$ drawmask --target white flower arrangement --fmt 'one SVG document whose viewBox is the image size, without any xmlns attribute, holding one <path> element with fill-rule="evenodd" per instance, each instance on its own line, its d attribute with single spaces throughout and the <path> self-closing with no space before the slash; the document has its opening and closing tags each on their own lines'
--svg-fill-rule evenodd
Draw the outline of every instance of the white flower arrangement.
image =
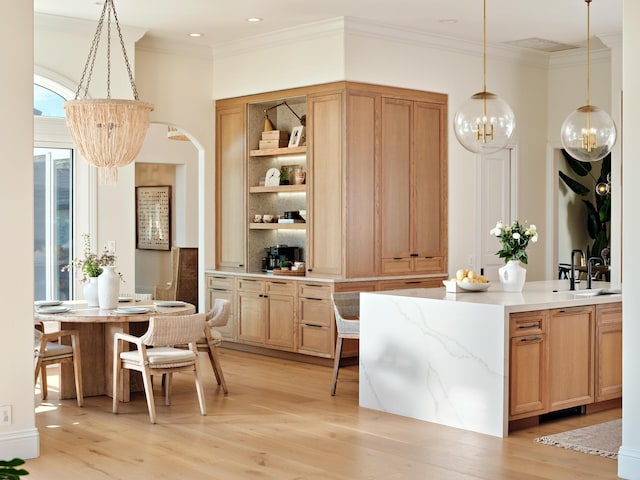
<svg viewBox="0 0 640 480">
<path fill-rule="evenodd" d="M 529 242 L 536 243 L 538 239 L 538 233 L 534 224 L 529 225 L 523 224 L 516 220 L 510 225 L 505 225 L 500 221 L 497 222 L 495 227 L 490 231 L 490 234 L 499 238 L 501 245 L 501 249 L 497 253 L 498 256 L 505 259 L 505 263 L 511 260 L 518 260 L 525 264 L 529 263 L 526 251 Z"/>
</svg>

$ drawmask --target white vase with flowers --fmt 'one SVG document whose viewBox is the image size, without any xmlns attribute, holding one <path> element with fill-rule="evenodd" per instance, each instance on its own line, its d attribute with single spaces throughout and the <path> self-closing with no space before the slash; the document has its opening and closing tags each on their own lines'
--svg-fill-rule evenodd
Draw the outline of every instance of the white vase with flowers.
<svg viewBox="0 0 640 480">
<path fill-rule="evenodd" d="M 535 243 L 538 239 L 538 234 L 535 225 L 528 225 L 515 220 L 509 225 L 505 225 L 499 221 L 490 233 L 498 238 L 502 248 L 496 253 L 499 257 L 505 259 L 506 264 L 498 270 L 499 276 L 502 286 L 503 291 L 508 292 L 521 292 L 526 281 L 526 270 L 521 264 L 528 264 L 528 258 L 526 249 L 530 242 Z"/>
</svg>

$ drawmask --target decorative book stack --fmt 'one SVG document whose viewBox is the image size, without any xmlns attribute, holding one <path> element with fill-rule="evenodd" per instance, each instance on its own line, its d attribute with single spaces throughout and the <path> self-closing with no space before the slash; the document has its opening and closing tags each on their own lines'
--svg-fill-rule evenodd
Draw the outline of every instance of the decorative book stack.
<svg viewBox="0 0 640 480">
<path fill-rule="evenodd" d="M 289 135 L 287 132 L 278 130 L 272 130 L 270 131 L 262 132 L 262 138 L 259 142 L 259 150 L 278 148 L 287 147 L 289 140 Z"/>
</svg>

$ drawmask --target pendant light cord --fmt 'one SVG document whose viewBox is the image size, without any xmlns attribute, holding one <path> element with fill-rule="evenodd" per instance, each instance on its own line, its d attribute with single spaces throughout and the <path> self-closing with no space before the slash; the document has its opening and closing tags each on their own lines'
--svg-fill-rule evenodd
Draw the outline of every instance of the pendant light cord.
<svg viewBox="0 0 640 480">
<path fill-rule="evenodd" d="M 584 0 L 587 4 L 587 105 L 591 105 L 590 98 L 590 5 L 592 0 Z"/>
<path fill-rule="evenodd" d="M 487 90 L 486 85 L 487 70 L 486 49 L 487 51 L 486 45 L 487 41 L 486 40 L 486 0 L 484 0 L 483 21 L 483 91 L 485 94 Z"/>
</svg>

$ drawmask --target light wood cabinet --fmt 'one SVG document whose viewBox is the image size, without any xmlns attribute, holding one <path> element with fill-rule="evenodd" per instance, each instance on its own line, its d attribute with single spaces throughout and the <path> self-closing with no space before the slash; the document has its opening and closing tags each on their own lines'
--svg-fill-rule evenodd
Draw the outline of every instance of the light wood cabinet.
<svg viewBox="0 0 640 480">
<path fill-rule="evenodd" d="M 549 350 L 549 407 L 551 411 L 589 404 L 594 401 L 595 331 L 595 308 L 590 306 L 565 308 L 549 310 L 548 338 Z"/>
<path fill-rule="evenodd" d="M 240 342 L 272 348 L 294 351 L 296 346 L 295 312 L 295 283 L 288 281 L 268 281 L 252 278 L 237 278 L 238 332 L 237 338 Z"/>
<path fill-rule="evenodd" d="M 547 371 L 548 354 L 547 345 L 547 311 L 537 311 L 514 314 L 510 315 L 510 351 L 509 374 L 510 381 L 509 390 L 509 419 L 513 420 L 538 414 L 544 413 L 548 410 Z"/>
<path fill-rule="evenodd" d="M 595 401 L 602 401 L 622 397 L 622 303 L 596 305 L 596 361 L 595 384 Z"/>
<path fill-rule="evenodd" d="M 381 274 L 421 273 L 442 273 L 446 271 L 447 244 L 446 226 L 447 204 L 447 192 L 446 144 L 443 140 L 446 128 L 446 107 L 440 104 L 414 101 L 390 97 L 382 97 L 380 140 L 380 216 Z"/>
<path fill-rule="evenodd" d="M 221 334 L 224 340 L 231 341 L 235 341 L 236 337 L 235 330 L 235 323 L 236 319 L 235 308 L 235 281 L 233 277 L 229 276 L 214 274 L 205 275 L 207 288 L 206 307 L 207 311 L 211 310 L 214 303 L 215 299 L 224 299 L 230 301 L 230 315 L 226 326 L 215 327 Z"/>
<path fill-rule="evenodd" d="M 246 197 L 245 193 L 246 163 L 246 108 L 241 104 L 227 107 L 219 107 L 216 111 L 216 245 L 216 269 L 245 272 L 246 258 Z"/>
<path fill-rule="evenodd" d="M 299 335 L 298 352 L 329 358 L 333 357 L 335 346 L 335 327 L 333 317 L 333 308 L 331 300 L 332 288 L 330 284 L 304 281 L 298 284 L 298 298 L 299 306 L 298 325 Z"/>
</svg>

